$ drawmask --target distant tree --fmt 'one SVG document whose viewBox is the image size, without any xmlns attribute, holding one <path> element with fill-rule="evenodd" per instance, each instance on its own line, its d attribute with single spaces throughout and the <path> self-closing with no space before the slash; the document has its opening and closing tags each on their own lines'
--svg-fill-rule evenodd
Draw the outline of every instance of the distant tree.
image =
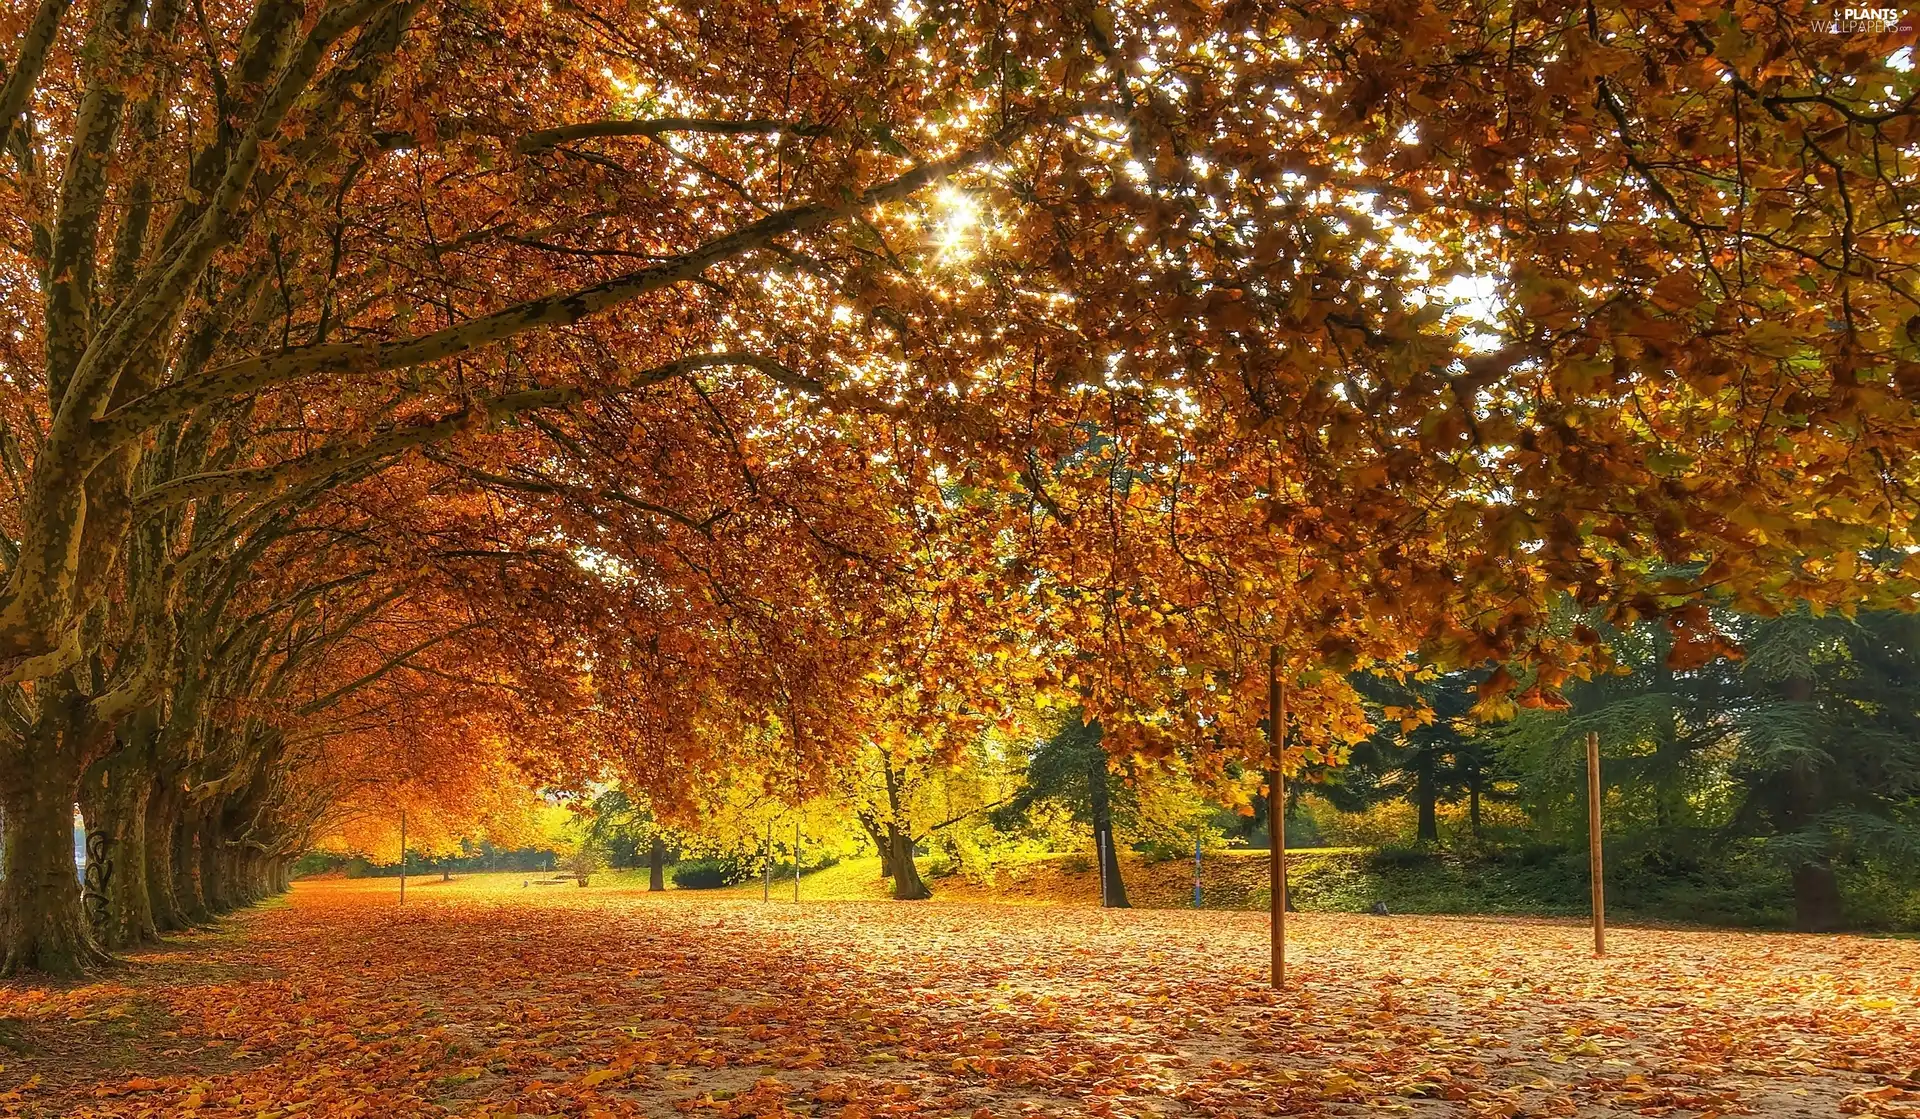
<svg viewBox="0 0 1920 1119">
<path fill-rule="evenodd" d="M 563 864 L 564 869 L 574 877 L 581 888 L 588 886 L 591 875 L 605 869 L 608 864 L 608 858 L 605 848 L 596 842 L 584 841 L 565 857 Z"/>
<path fill-rule="evenodd" d="M 1575 818 L 1582 801 L 1580 744 L 1590 730 L 1600 735 L 1605 786 L 1616 795 L 1609 831 L 1627 830 L 1640 845 L 1679 859 L 1742 840 L 1757 841 L 1790 872 L 1797 925 L 1807 931 L 1831 930 L 1844 921 L 1836 866 L 1866 857 L 1920 860 L 1920 618 L 1906 612 L 1870 612 L 1853 619 L 1799 610 L 1769 619 L 1723 612 L 1713 622 L 1745 648 L 1745 658 L 1689 666 L 1664 628 L 1653 623 L 1604 634 L 1623 671 L 1568 686 L 1565 712 L 1526 712 L 1498 736 L 1500 753 L 1519 777 L 1524 798 L 1546 832 L 1583 827 Z"/>
<path fill-rule="evenodd" d="M 882 877 L 892 880 L 894 900 L 926 900 L 933 894 L 922 878 L 914 857 L 917 842 L 913 806 L 918 771 L 926 769 L 883 748 L 871 750 L 871 761 L 863 795 L 855 809 L 855 817 L 878 851 Z"/>
<path fill-rule="evenodd" d="M 1117 856 L 1115 818 L 1137 815 L 1137 799 L 1131 786 L 1111 781 L 1111 759 L 1103 744 L 1103 730 L 1098 720 L 1088 722 L 1077 708 L 1059 721 L 1050 735 L 1031 746 L 1022 787 L 1007 804 L 996 810 L 995 819 L 1008 827 L 1022 820 L 1037 802 L 1050 801 L 1068 806 L 1075 820 L 1091 827 L 1101 874 L 1102 906 L 1112 908 L 1130 907 Z"/>
<path fill-rule="evenodd" d="M 1716 665 L 1701 674 L 1706 685 L 1726 688 L 1725 740 L 1733 749 L 1728 771 L 1744 794 L 1729 826 L 1735 834 L 1760 836 L 1791 870 L 1798 927 L 1815 932 L 1839 927 L 1843 919 L 1835 863 L 1870 852 L 1911 864 L 1920 859 L 1920 616 L 1879 611 L 1851 619 L 1801 610 L 1773 619 L 1741 623 L 1748 658 L 1739 665 Z"/>
<path fill-rule="evenodd" d="M 665 867 L 671 853 L 678 844 L 678 835 L 656 818 L 651 808 L 620 786 L 599 793 L 592 802 L 592 814 L 586 826 L 586 837 L 604 848 L 613 867 L 634 867 L 640 865 L 641 851 L 645 849 L 650 891 L 665 890 Z"/>
<path fill-rule="evenodd" d="M 1004 748 L 984 733 L 965 745 L 940 747 L 933 742 L 911 735 L 899 738 L 894 746 L 873 744 L 850 773 L 852 818 L 880 854 L 882 876 L 892 880 L 895 900 L 922 900 L 933 896 L 914 859 L 920 845 L 937 839 L 951 859 L 980 855 L 970 837 L 959 834 L 983 827 L 984 814 L 1008 801 L 1015 783 Z"/>
<path fill-rule="evenodd" d="M 1417 843 L 1431 845 L 1439 843 L 1438 804 L 1468 799 L 1470 827 L 1476 839 L 1480 833 L 1480 807 L 1489 790 L 1490 772 L 1485 747 L 1473 734 L 1464 732 L 1477 683 L 1485 676 L 1484 671 L 1418 675 L 1404 681 L 1368 674 L 1356 674 L 1353 685 L 1378 712 L 1375 732 L 1353 748 L 1347 767 L 1325 770 L 1322 792 L 1337 807 L 1353 812 L 1383 800 L 1404 798 L 1417 806 Z"/>
</svg>

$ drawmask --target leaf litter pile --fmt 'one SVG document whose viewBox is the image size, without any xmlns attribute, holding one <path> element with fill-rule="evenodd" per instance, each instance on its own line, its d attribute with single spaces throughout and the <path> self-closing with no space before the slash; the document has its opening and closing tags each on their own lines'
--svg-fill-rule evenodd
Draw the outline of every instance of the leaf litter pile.
<svg viewBox="0 0 1920 1119">
<path fill-rule="evenodd" d="M 393 882 L 313 882 L 276 906 L 138 957 L 102 982 L 79 987 L 0 986 L 0 1114 L 35 1116 L 794 1116 L 1474 1116 L 1920 1116 L 1920 941 L 1641 929 L 1614 929 L 1607 960 L 1594 960 L 1582 925 L 1520 920 L 1295 915 L 1290 922 L 1291 989 L 1277 995 L 1265 985 L 1266 927 L 1259 914 L 886 903 L 801 904 L 603 889 L 532 889 L 495 877 L 417 886 L 396 906 Z"/>
</svg>

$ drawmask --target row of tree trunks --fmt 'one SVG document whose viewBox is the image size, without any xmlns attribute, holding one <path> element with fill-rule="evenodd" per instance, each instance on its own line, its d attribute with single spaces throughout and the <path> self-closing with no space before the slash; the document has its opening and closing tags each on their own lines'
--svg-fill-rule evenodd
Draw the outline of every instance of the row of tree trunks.
<svg viewBox="0 0 1920 1119">
<path fill-rule="evenodd" d="M 246 798 L 193 799 L 177 778 L 163 780 L 154 761 L 159 722 L 153 712 L 137 712 L 120 722 L 117 736 L 93 722 L 85 700 L 44 704 L 21 753 L 0 758 L 0 819 L 4 820 L 4 853 L 0 873 L 0 935 L 4 944 L 3 973 L 75 976 L 111 961 L 111 952 L 153 942 L 165 932 L 193 927 L 289 888 L 291 855 L 237 837 L 245 834 L 232 807 Z M 76 805 L 85 823 L 89 865 L 84 880 L 74 854 L 73 831 Z"/>
<path fill-rule="evenodd" d="M 182 812 L 183 794 L 149 787 L 111 803 L 99 794 L 82 801 L 90 833 L 106 836 L 104 851 L 112 863 L 106 888 L 98 899 L 91 927 L 100 948 L 128 949 L 157 939 L 162 933 L 202 925 L 221 913 L 251 905 L 290 887 L 290 859 L 230 842 L 213 811 Z"/>
</svg>

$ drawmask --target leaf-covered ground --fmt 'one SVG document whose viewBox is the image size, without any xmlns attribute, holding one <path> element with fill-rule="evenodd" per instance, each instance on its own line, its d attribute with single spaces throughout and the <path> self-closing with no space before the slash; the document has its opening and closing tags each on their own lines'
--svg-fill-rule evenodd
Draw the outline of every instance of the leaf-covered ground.
<svg viewBox="0 0 1920 1119">
<path fill-rule="evenodd" d="M 1258 914 L 1011 907 L 969 903 L 810 903 L 521 884 L 520 877 L 488 876 L 415 885 L 400 908 L 391 882 L 304 882 L 290 899 L 138 959 L 103 983 L 67 988 L 0 987 L 0 1113 L 51 1116 L 633 1116 L 1125 1116 L 1920 1115 L 1920 941 L 1638 929 L 1613 930 L 1610 959 L 1592 960 L 1583 926 L 1539 921 L 1300 914 L 1293 919 L 1294 988 L 1278 995 L 1265 986 L 1266 926 Z"/>
</svg>

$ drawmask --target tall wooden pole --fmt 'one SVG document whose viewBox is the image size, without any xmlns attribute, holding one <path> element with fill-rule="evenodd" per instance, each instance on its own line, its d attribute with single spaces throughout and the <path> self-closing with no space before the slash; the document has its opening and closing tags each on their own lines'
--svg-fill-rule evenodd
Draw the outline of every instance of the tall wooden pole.
<svg viewBox="0 0 1920 1119">
<path fill-rule="evenodd" d="M 1285 849 L 1285 781 L 1282 767 L 1286 724 L 1285 690 L 1280 673 L 1280 652 L 1277 645 L 1269 644 L 1268 719 L 1271 769 L 1268 774 L 1270 850 L 1270 909 L 1271 982 L 1275 989 L 1283 989 L 1285 982 L 1285 920 L 1287 887 Z"/>
<path fill-rule="evenodd" d="M 1599 757 L 1599 740 L 1597 732 L 1589 731 L 1586 740 L 1590 849 L 1590 865 L 1592 922 L 1595 957 L 1605 957 L 1605 933 L 1602 822 L 1601 806 L 1602 790 Z"/>
<path fill-rule="evenodd" d="M 1193 907 L 1200 910 L 1203 906 L 1202 856 L 1203 852 L 1202 838 L 1196 834 L 1194 846 L 1193 871 Z"/>
<path fill-rule="evenodd" d="M 407 868 L 406 853 L 406 814 L 403 808 L 400 813 L 400 844 L 401 864 L 399 898 L 400 902 L 404 902 L 406 886 L 406 872 Z"/>
<path fill-rule="evenodd" d="M 800 857 L 801 845 L 801 824 L 797 817 L 794 826 L 794 853 L 795 859 L 793 885 L 793 899 L 796 904 L 800 901 L 801 861 Z"/>
<path fill-rule="evenodd" d="M 1107 905 L 1107 900 L 1110 896 L 1107 883 L 1107 865 L 1103 838 L 1100 828 L 1096 825 L 1093 832 L 1096 849 L 1096 861 L 1098 869 L 1101 904 L 1103 908 Z"/>
<path fill-rule="evenodd" d="M 772 865 L 772 850 L 773 820 L 769 819 L 767 826 L 763 873 L 763 902 L 770 900 L 770 888 Z"/>
</svg>

